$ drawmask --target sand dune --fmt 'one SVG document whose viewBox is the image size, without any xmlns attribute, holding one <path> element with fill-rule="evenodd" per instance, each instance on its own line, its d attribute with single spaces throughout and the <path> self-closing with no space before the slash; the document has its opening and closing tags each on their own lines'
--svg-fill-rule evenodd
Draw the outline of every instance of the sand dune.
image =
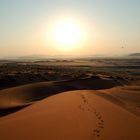
<svg viewBox="0 0 140 140">
<path fill-rule="evenodd" d="M 25 140 L 25 139 L 29 140 L 33 139 L 34 140 L 42 140 L 46 139 L 53 140 L 92 140 L 96 139 L 103 140 L 107 139 L 108 140 L 136 140 L 140 138 L 140 132 L 139 134 L 140 126 L 140 119 L 134 115 L 118 106 L 101 97 L 96 95 L 99 92 L 91 90 L 79 90 L 77 91 L 71 91 L 59 94 L 48 98 L 38 102 L 20 111 L 7 116 L 0 119 L 0 138 L 3 140 L 13 139 L 16 140 Z"/>
<path fill-rule="evenodd" d="M 100 95 L 100 96 L 105 98 L 106 99 L 107 99 L 113 103 L 114 103 L 133 113 L 138 116 L 140 116 L 140 81 L 137 81 L 130 85 L 126 85 L 118 87 L 115 87 L 111 89 L 106 90 L 102 90 L 98 95 Z"/>
<path fill-rule="evenodd" d="M 96 90 L 99 89 L 105 89 L 112 88 L 112 87 L 120 85 L 120 82 L 112 79 L 104 79 L 97 76 L 97 77 L 88 78 L 84 79 L 64 81 L 54 82 L 43 82 L 34 84 L 30 84 L 16 87 L 3 90 L 0 91 L 0 115 L 2 115 L 11 111 L 13 112 L 15 108 L 16 109 L 20 109 L 20 108 L 31 104 L 35 101 L 45 98 L 52 95 L 60 93 L 66 91 L 75 90 L 92 89 Z"/>
<path fill-rule="evenodd" d="M 136 83 L 133 85 L 121 85 L 122 82 L 118 81 L 118 80 L 100 77 L 96 77 L 88 78 L 84 79 L 54 82 L 43 82 L 39 83 L 20 86 L 3 90 L 0 91 L 0 113 L 2 117 L 0 117 L 0 140 L 7 140 L 11 139 L 18 140 L 59 140 L 97 140 L 95 139 L 104 140 L 136 140 L 140 139 L 140 119 L 139 115 L 140 107 L 140 97 L 139 93 L 140 89 L 139 86 L 140 82 Z"/>
</svg>

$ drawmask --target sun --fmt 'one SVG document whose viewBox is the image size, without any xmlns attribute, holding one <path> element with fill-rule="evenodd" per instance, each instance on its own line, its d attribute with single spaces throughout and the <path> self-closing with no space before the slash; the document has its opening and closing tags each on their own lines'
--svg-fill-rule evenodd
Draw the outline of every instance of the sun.
<svg viewBox="0 0 140 140">
<path fill-rule="evenodd" d="M 67 46 L 77 44 L 80 39 L 80 35 L 81 33 L 79 27 L 76 25 L 77 24 L 71 21 L 64 21 L 62 22 L 57 25 L 56 26 L 54 30 L 54 40 L 61 44 L 62 45 L 63 45 Z"/>
<path fill-rule="evenodd" d="M 55 45 L 58 48 L 62 50 L 72 50 L 78 48 L 82 43 L 84 37 L 84 33 L 82 28 L 80 24 L 75 20 L 71 19 L 62 19 L 60 20 L 55 22 L 55 24 L 53 26 L 50 35 L 51 33 L 51 43 Z"/>
</svg>

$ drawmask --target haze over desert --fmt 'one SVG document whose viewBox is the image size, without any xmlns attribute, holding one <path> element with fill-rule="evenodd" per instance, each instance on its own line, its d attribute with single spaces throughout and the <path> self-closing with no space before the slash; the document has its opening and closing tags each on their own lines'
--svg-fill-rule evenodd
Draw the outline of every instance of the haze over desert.
<svg viewBox="0 0 140 140">
<path fill-rule="evenodd" d="M 0 140 L 140 140 L 140 26 L 140 1 L 136 0 L 105 0 L 101 1 L 97 0 L 14 0 L 0 0 Z"/>
</svg>

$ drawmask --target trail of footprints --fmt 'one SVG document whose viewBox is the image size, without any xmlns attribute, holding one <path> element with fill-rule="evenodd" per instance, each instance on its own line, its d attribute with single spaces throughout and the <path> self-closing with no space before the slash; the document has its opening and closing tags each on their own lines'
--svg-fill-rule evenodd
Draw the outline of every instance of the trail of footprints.
<svg viewBox="0 0 140 140">
<path fill-rule="evenodd" d="M 97 128 L 92 131 L 92 137 L 96 137 L 94 136 L 100 137 L 100 134 L 104 127 L 104 121 L 101 114 L 95 110 L 94 113 L 98 121 L 98 123 Z"/>
<path fill-rule="evenodd" d="M 97 127 L 96 128 L 92 130 L 91 135 L 91 136 L 90 140 L 93 140 L 93 138 L 98 137 L 96 138 L 100 137 L 101 133 L 101 132 L 104 128 L 104 120 L 100 112 L 99 112 L 89 104 L 88 100 L 86 98 L 83 94 L 80 94 L 81 99 L 82 97 L 83 104 L 79 105 L 79 109 L 83 111 L 87 111 L 93 114 L 93 116 L 94 114 L 97 120 Z"/>
</svg>

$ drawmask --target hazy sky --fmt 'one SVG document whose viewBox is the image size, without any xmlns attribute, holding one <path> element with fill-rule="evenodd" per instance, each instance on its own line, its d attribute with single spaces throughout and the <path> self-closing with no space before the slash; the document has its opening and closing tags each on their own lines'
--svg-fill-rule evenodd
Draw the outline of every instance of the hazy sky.
<svg viewBox="0 0 140 140">
<path fill-rule="evenodd" d="M 37 54 L 46 54 L 50 55 L 67 54 L 75 54 L 73 55 L 81 54 L 85 55 L 92 54 L 123 54 L 129 53 L 140 52 L 140 0 L 0 0 L 0 57 L 9 56 L 15 56 Z M 88 38 L 86 43 L 81 44 L 81 49 L 80 47 L 72 50 L 73 51 L 64 51 L 60 50 L 56 47 L 52 47 L 45 39 L 45 37 L 47 41 L 47 33 L 50 27 L 51 23 L 56 22 L 58 17 L 69 17 L 77 20 L 81 22 L 81 25 L 85 25 L 84 26 L 83 30 L 88 33 Z M 121 47 L 124 46 L 124 48 Z"/>
</svg>

